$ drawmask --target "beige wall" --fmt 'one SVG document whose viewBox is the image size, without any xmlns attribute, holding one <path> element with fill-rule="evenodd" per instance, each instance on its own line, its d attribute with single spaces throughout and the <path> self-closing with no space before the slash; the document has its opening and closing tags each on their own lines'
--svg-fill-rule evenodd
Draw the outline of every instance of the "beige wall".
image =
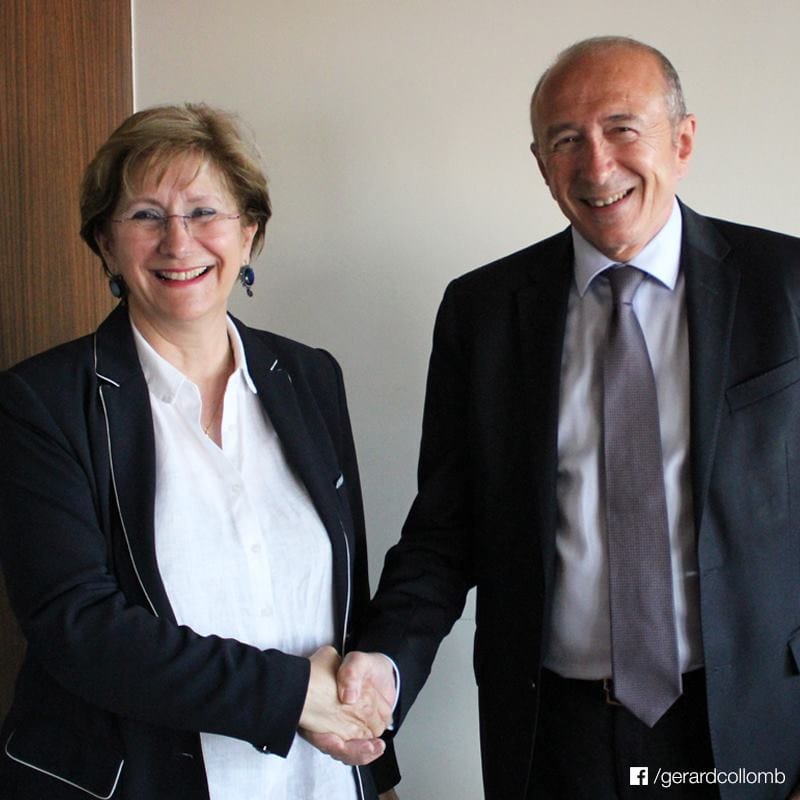
<svg viewBox="0 0 800 800">
<path fill-rule="evenodd" d="M 252 301 L 237 297 L 233 309 L 246 320 L 331 349 L 340 358 L 346 375 L 363 476 L 375 580 L 386 548 L 395 540 L 413 493 L 423 387 L 434 313 L 448 279 L 560 229 L 565 224 L 543 186 L 528 150 L 527 97 L 538 75 L 559 48 L 587 35 L 621 33 L 641 38 L 665 50 L 682 74 L 690 107 L 700 118 L 696 158 L 681 195 L 699 211 L 800 234 L 797 195 L 800 161 L 797 155 L 800 6 L 795 0 L 771 0 L 760 8 L 748 0 L 673 0 L 669 3 L 614 0 L 557 4 L 531 1 L 443 0 L 190 0 L 134 0 L 136 105 L 199 98 L 240 112 L 253 127 L 268 164 L 275 210 Z M 472 620 L 470 610 L 443 647 L 430 682 L 398 738 L 405 798 L 480 798 L 475 700 L 470 663 Z"/>
</svg>

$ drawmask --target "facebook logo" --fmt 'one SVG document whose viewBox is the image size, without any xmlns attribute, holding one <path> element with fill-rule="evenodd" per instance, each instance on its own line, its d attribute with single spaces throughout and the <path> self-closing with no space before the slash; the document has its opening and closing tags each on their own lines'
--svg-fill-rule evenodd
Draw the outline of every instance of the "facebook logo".
<svg viewBox="0 0 800 800">
<path fill-rule="evenodd" d="M 649 784 L 649 769 L 646 767 L 630 767 L 630 780 L 629 782 L 631 786 L 644 786 Z"/>
</svg>

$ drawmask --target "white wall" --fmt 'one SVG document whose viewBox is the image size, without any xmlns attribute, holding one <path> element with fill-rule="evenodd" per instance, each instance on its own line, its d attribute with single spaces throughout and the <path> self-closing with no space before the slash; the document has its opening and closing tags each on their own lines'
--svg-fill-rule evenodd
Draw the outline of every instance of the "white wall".
<svg viewBox="0 0 800 800">
<path fill-rule="evenodd" d="M 559 4 L 517 0 L 174 0 L 134 0 L 136 108 L 170 101 L 203 100 L 238 112 L 254 130 L 267 164 L 275 213 L 258 267 L 254 299 L 235 296 L 232 310 L 247 321 L 332 350 L 343 364 L 360 458 L 371 546 L 373 585 L 387 547 L 395 541 L 413 495 L 423 390 L 433 318 L 444 287 L 450 278 L 561 229 L 565 224 L 540 179 L 528 150 L 527 101 L 534 82 L 559 49 L 584 36 L 621 32 L 663 48 L 681 73 L 689 105 L 700 119 L 695 161 L 681 196 L 701 212 L 800 234 L 798 212 L 800 104 L 798 99 L 800 4 L 795 0 L 768 0 L 759 10 L 750 0 L 586 1 Z M 480 799 L 476 702 L 470 662 L 473 621 L 469 610 L 443 646 L 431 679 L 397 739 L 404 779 L 400 787 L 403 800 L 452 797 Z"/>
</svg>

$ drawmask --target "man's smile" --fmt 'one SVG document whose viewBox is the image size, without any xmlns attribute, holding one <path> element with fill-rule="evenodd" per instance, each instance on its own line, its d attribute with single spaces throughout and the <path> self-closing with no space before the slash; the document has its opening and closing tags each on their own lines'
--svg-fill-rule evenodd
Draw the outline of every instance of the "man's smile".
<svg viewBox="0 0 800 800">
<path fill-rule="evenodd" d="M 600 208 L 612 205 L 620 201 L 631 194 L 634 188 L 630 188 L 605 197 L 592 197 L 582 198 L 580 201 L 594 208 Z"/>
</svg>

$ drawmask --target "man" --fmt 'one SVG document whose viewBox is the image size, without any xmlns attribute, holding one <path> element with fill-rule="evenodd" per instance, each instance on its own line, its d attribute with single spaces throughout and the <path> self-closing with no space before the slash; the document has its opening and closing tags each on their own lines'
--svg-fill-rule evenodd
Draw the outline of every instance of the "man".
<svg viewBox="0 0 800 800">
<path fill-rule="evenodd" d="M 785 798 L 800 776 L 800 546 L 794 501 L 800 464 L 800 240 L 700 216 L 676 200 L 677 185 L 689 167 L 696 122 L 685 110 L 679 78 L 663 54 L 631 39 L 603 38 L 582 42 L 563 52 L 539 82 L 531 103 L 534 154 L 546 183 L 571 225 L 566 231 L 453 281 L 438 313 L 429 372 L 419 471 L 419 491 L 399 542 L 388 554 L 370 623 L 357 644 L 365 652 L 348 655 L 338 679 L 344 700 L 356 695 L 363 680 L 390 687 L 387 654 L 400 672 L 397 726 L 423 685 L 440 642 L 459 616 L 469 588 L 478 586 L 475 649 L 485 793 L 488 800 L 648 797 L 660 770 L 707 772 L 704 778 L 677 777 L 665 797 Z"/>
</svg>

